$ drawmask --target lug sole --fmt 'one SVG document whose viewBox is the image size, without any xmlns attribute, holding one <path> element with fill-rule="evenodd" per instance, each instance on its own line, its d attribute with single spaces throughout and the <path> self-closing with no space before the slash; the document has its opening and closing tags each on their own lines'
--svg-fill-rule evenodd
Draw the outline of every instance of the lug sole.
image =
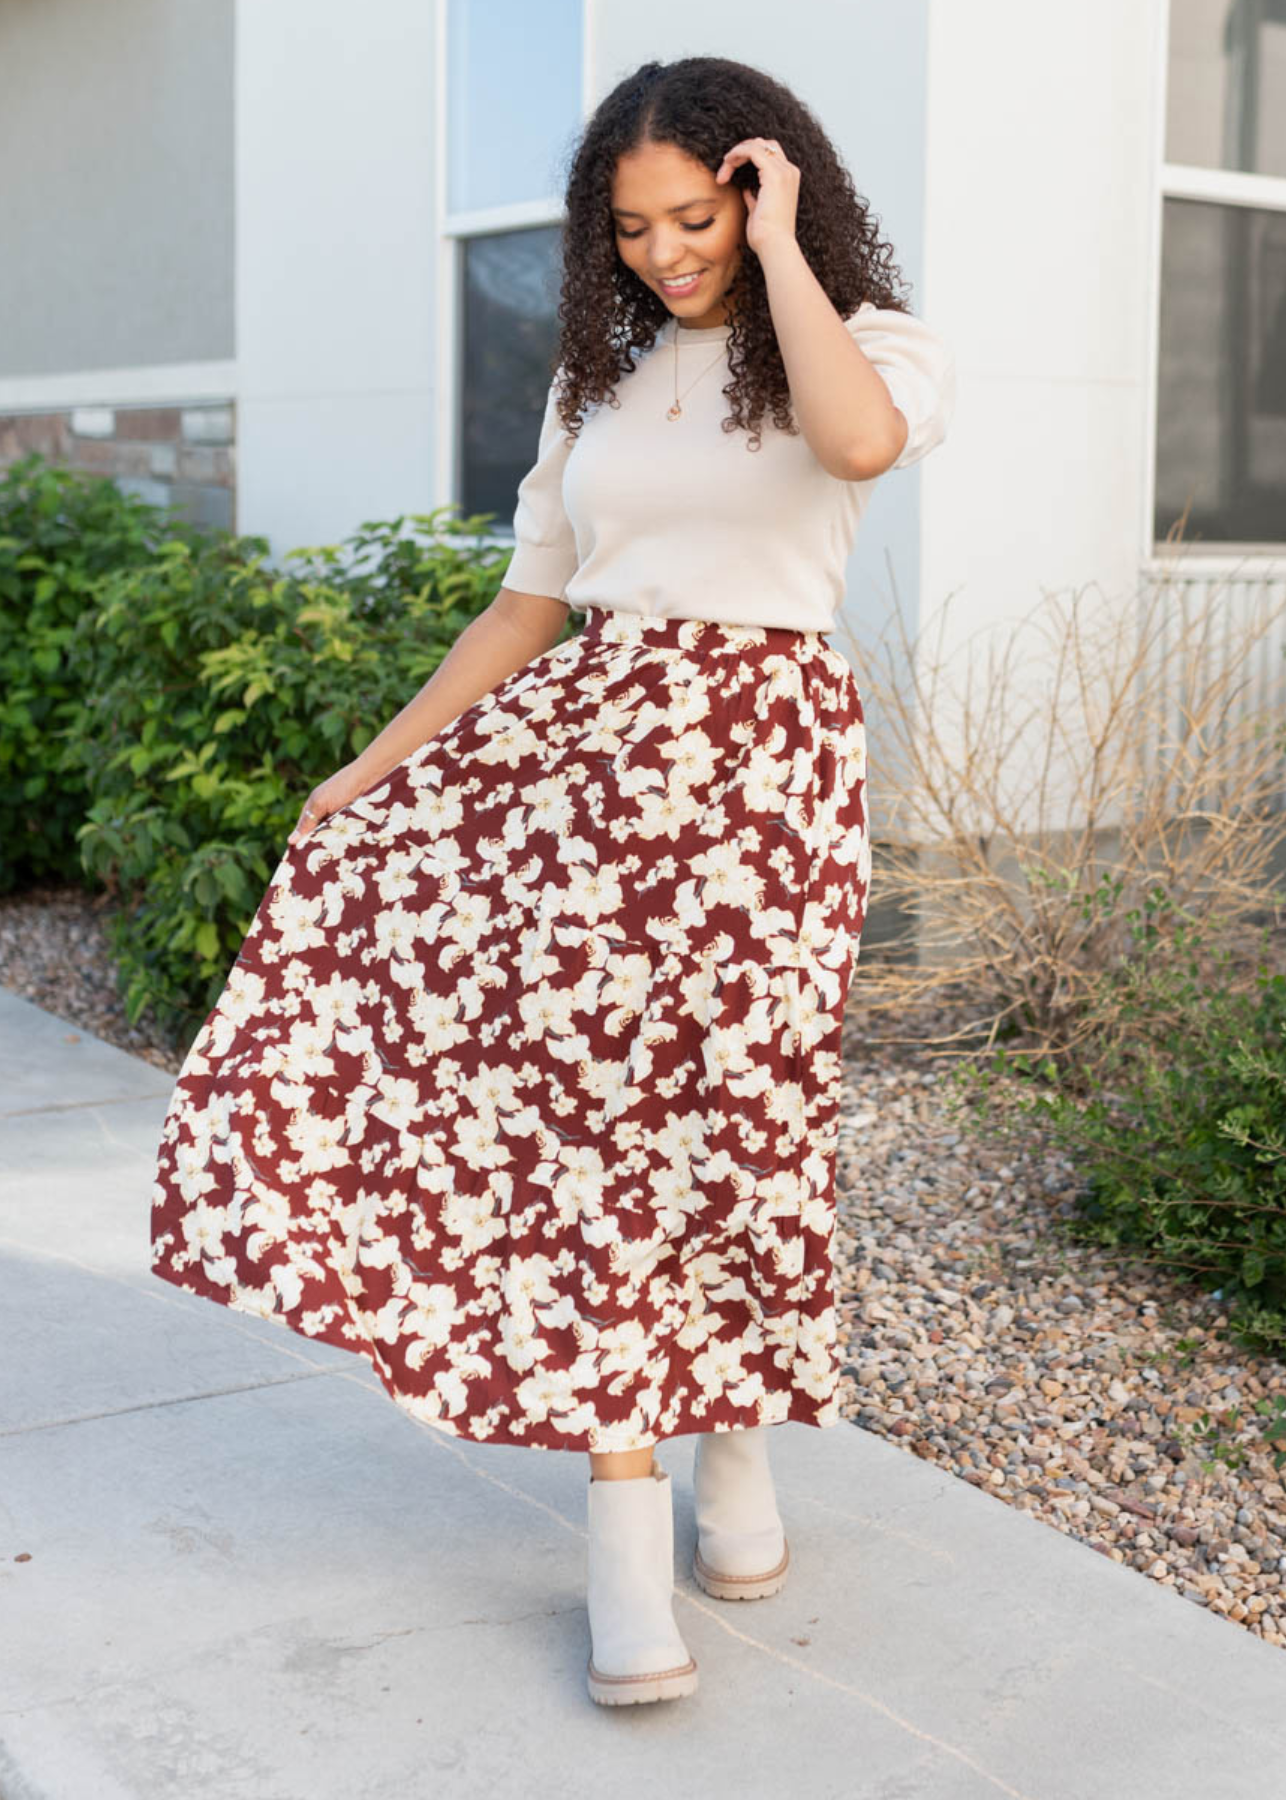
<svg viewBox="0 0 1286 1800">
<path fill-rule="evenodd" d="M 774 1569 L 753 1576 L 730 1576 L 711 1569 L 701 1558 L 699 1548 L 694 1551 L 693 1574 L 699 1586 L 712 1597 L 734 1600 L 745 1600 L 767 1597 L 779 1591 L 786 1583 L 790 1558 L 790 1547 L 786 1540 L 782 1559 Z"/>
<path fill-rule="evenodd" d="M 596 1670 L 591 1657 L 587 1665 L 587 1685 L 590 1698 L 600 1705 L 627 1705 L 684 1697 L 696 1692 L 698 1685 L 698 1670 L 694 1658 L 684 1665 L 668 1670 L 616 1676 L 604 1674 Z"/>
</svg>

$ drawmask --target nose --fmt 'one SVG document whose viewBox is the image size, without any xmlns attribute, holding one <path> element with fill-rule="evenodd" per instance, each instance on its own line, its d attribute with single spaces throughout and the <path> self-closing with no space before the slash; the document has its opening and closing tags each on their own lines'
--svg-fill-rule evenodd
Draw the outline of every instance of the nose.
<svg viewBox="0 0 1286 1800">
<path fill-rule="evenodd" d="M 662 263 L 654 259 L 654 269 L 657 278 L 669 278 L 675 275 L 688 272 L 695 265 L 688 261 L 686 255 L 679 254 Z"/>
<path fill-rule="evenodd" d="M 654 245 L 652 249 L 654 271 L 657 276 L 667 276 L 684 270 L 694 265 L 689 259 L 691 255 L 689 248 L 682 240 L 676 240 L 678 247 L 667 254 L 663 246 L 659 249 Z"/>
</svg>

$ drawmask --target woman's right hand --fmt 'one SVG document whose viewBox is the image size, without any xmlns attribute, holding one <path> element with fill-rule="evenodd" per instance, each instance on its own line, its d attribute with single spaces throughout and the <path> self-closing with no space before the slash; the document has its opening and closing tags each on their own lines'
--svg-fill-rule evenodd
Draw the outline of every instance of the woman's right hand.
<svg viewBox="0 0 1286 1800">
<path fill-rule="evenodd" d="M 313 788 L 305 802 L 295 826 L 289 834 L 288 843 L 293 846 L 303 842 L 310 833 L 329 816 L 348 804 L 369 787 L 373 786 L 378 778 L 350 763 Z"/>
</svg>

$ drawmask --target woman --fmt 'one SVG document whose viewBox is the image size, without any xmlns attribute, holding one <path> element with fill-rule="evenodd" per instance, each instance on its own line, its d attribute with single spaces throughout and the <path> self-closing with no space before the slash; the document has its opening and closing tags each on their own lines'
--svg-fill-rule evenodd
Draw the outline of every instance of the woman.
<svg viewBox="0 0 1286 1800">
<path fill-rule="evenodd" d="M 399 1406 L 458 1438 L 587 1451 L 589 1694 L 610 1705 L 691 1694 L 698 1672 L 674 1620 L 671 1484 L 654 1451 L 666 1437 L 697 1432 L 695 1578 L 714 1596 L 750 1600 L 779 1590 L 790 1558 L 767 1459 L 767 1430 L 785 1420 L 837 1424 L 838 1356 L 832 1257 L 841 1019 L 865 916 L 869 864 L 863 712 L 852 668 L 828 643 L 855 528 L 878 475 L 916 461 L 942 439 L 955 397 L 951 353 L 895 292 L 888 248 L 810 111 L 768 75 L 723 58 L 645 64 L 607 96 L 586 126 L 567 185 L 560 351 L 534 463 L 519 487 L 506 583 L 423 688 L 354 761 L 312 790 L 227 982 L 181 1069 L 164 1130 L 154 1195 L 153 1269 L 168 1282 L 367 1355 Z M 562 640 L 571 609 L 587 624 Z"/>
</svg>

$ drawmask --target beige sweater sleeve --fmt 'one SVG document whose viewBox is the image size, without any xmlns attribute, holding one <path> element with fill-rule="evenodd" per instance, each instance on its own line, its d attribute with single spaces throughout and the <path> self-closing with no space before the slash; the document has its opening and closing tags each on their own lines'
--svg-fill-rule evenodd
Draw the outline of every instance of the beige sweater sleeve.
<svg viewBox="0 0 1286 1800">
<path fill-rule="evenodd" d="M 565 436 L 555 403 L 556 373 L 547 394 L 536 459 L 518 487 L 513 526 L 516 545 L 502 584 L 515 591 L 563 598 L 565 587 L 579 564 L 575 534 L 562 502 L 562 473 L 573 442 Z"/>
<path fill-rule="evenodd" d="M 892 468 L 903 468 L 918 461 L 944 440 L 955 406 L 955 359 L 950 344 L 916 315 L 877 307 L 866 301 L 845 323 L 851 335 L 882 377 L 894 401 L 909 423 L 908 439 Z"/>
</svg>

